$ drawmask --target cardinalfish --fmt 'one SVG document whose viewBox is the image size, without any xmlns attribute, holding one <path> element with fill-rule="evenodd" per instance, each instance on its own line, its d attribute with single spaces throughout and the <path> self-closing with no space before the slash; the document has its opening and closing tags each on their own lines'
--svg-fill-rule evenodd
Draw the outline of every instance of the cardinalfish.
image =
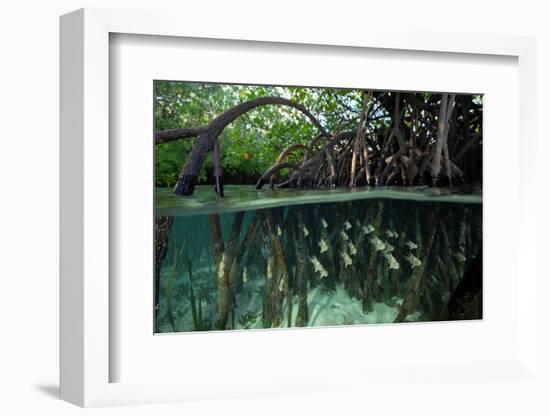
<svg viewBox="0 0 550 416">
<path fill-rule="evenodd" d="M 340 235 L 343 241 L 349 241 L 349 237 L 345 231 L 343 229 L 340 233 Z"/>
<path fill-rule="evenodd" d="M 374 231 L 374 227 L 370 224 L 369 224 L 361 226 L 361 229 L 364 234 L 368 234 Z"/>
<path fill-rule="evenodd" d="M 389 238 L 397 238 L 398 236 L 397 232 L 394 230 L 386 230 L 386 234 L 388 237 Z"/>
<path fill-rule="evenodd" d="M 404 244 L 411 250 L 416 249 L 418 247 L 415 243 L 410 240 L 409 240 Z"/>
<path fill-rule="evenodd" d="M 346 268 L 353 264 L 351 257 L 349 256 L 347 252 L 343 251 L 341 251 L 340 254 L 344 262 L 345 269 Z"/>
<path fill-rule="evenodd" d="M 352 225 L 347 221 L 345 221 L 344 224 L 345 230 L 348 230 L 352 228 Z"/>
<path fill-rule="evenodd" d="M 321 223 L 322 227 L 326 229 L 328 226 L 328 225 L 325 219 L 323 218 L 321 218 Z"/>
<path fill-rule="evenodd" d="M 458 252 L 455 254 L 455 258 L 456 257 L 458 261 L 462 263 L 466 261 L 466 260 L 465 256 Z"/>
<path fill-rule="evenodd" d="M 320 248 L 320 253 L 324 253 L 324 252 L 328 251 L 328 245 L 326 241 L 322 239 L 321 239 L 318 244 Z"/>
<path fill-rule="evenodd" d="M 421 261 L 420 259 L 415 256 L 411 253 L 409 253 L 409 255 L 405 257 L 408 262 L 410 263 L 412 269 L 413 268 L 420 266 L 422 262 Z"/>
<path fill-rule="evenodd" d="M 302 224 L 302 231 L 305 237 L 307 237 L 309 235 L 309 231 L 304 224 L 303 226 Z"/>
<path fill-rule="evenodd" d="M 377 237 L 374 237 L 369 240 L 373 245 L 374 246 L 376 251 L 379 251 L 384 250 L 385 246 L 384 242 Z"/>
<path fill-rule="evenodd" d="M 277 225 L 277 236 L 281 236 L 282 235 L 282 231 L 279 225 Z"/>
<path fill-rule="evenodd" d="M 314 267 L 314 271 L 319 274 L 321 278 L 323 278 L 328 276 L 328 272 L 316 257 L 317 256 L 312 256 L 311 258 L 310 256 L 310 261 Z"/>
<path fill-rule="evenodd" d="M 390 253 L 385 253 L 385 256 L 389 263 L 389 269 L 394 269 L 396 270 L 400 268 L 399 264 L 394 256 Z"/>
</svg>

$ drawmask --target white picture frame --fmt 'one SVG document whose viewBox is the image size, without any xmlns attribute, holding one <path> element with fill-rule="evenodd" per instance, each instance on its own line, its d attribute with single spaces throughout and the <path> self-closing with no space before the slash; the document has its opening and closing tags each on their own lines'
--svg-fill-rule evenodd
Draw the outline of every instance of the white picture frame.
<svg viewBox="0 0 550 416">
<path fill-rule="evenodd" d="M 536 358 L 536 296 L 535 243 L 536 221 L 532 188 L 527 169 L 533 165 L 535 146 L 519 146 L 519 141 L 532 143 L 536 141 L 532 107 L 536 91 L 535 70 L 535 40 L 528 37 L 466 33 L 428 33 L 421 30 L 405 30 L 389 26 L 384 29 L 375 27 L 356 33 L 352 27 L 329 33 L 319 28 L 306 31 L 291 28 L 281 33 L 276 26 L 266 25 L 243 34 L 236 34 L 231 24 L 220 21 L 206 29 L 200 22 L 187 19 L 172 13 L 127 11 L 100 9 L 83 9 L 61 17 L 61 336 L 60 343 L 61 375 L 61 398 L 82 407 L 179 401 L 201 398 L 252 396 L 266 394 L 334 391 L 352 386 L 373 385 L 381 380 L 407 379 L 407 374 L 414 374 L 410 380 L 433 380 L 435 376 L 478 383 L 488 377 L 519 381 L 536 378 L 537 367 Z M 111 348 L 110 313 L 114 308 L 109 277 L 113 262 L 109 252 L 112 215 L 110 211 L 110 173 L 112 161 L 109 157 L 110 115 L 109 34 L 122 34 L 254 42 L 277 42 L 284 50 L 286 44 L 363 48 L 457 54 L 508 56 L 518 60 L 519 106 L 517 144 L 517 164 L 517 211 L 520 219 L 514 249 L 517 254 L 517 273 L 523 272 L 515 301 L 517 305 L 517 348 L 505 359 L 464 363 L 443 362 L 437 365 L 420 363 L 413 369 L 369 368 L 369 373 L 347 367 L 325 370 L 329 376 L 319 380 L 319 374 L 311 372 L 271 374 L 260 382 L 256 380 L 233 383 L 233 375 L 221 374 L 217 383 L 198 378 L 174 381 L 112 382 L 111 365 L 120 358 Z"/>
</svg>

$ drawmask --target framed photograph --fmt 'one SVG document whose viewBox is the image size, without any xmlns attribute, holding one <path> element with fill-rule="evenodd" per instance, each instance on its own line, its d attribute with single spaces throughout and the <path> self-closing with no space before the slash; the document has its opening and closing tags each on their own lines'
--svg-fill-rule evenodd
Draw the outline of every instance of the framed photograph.
<svg viewBox="0 0 550 416">
<path fill-rule="evenodd" d="M 424 32 L 372 27 L 359 35 L 351 30 L 328 35 L 323 30 L 281 32 L 269 25 L 238 36 L 227 23 L 208 29 L 173 14 L 84 9 L 61 17 L 61 398 L 82 406 L 130 404 L 375 388 L 396 378 L 406 385 L 462 379 L 475 385 L 485 381 L 533 379 L 536 369 L 536 315 L 534 256 L 536 218 L 530 212 L 528 169 L 532 165 L 533 147 L 518 144 L 535 140 L 530 102 L 535 95 L 535 51 L 533 38 L 446 32 L 426 37 Z M 516 217 L 520 226 L 506 226 L 506 239 L 501 229 Z"/>
</svg>

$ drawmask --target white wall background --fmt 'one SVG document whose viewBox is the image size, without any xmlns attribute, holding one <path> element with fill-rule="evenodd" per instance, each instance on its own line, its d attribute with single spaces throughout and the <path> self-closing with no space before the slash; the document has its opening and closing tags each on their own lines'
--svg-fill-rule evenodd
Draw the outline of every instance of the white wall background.
<svg viewBox="0 0 550 416">
<path fill-rule="evenodd" d="M 537 35 L 538 91 L 539 172 L 532 172 L 541 189 L 548 186 L 545 155 L 550 151 L 545 126 L 550 107 L 545 99 L 550 91 L 550 32 L 545 2 L 528 0 L 495 2 L 474 0 L 442 1 L 326 1 L 304 2 L 280 0 L 276 2 L 215 1 L 201 0 L 188 5 L 181 1 L 157 0 L 96 0 L 80 1 L 58 0 L 5 0 L 0 10 L 0 174 L 2 190 L 0 209 L 0 308 L 2 328 L 0 347 L 0 414 L 76 414 L 83 410 L 57 400 L 58 364 L 58 95 L 59 78 L 58 16 L 81 7 L 103 7 L 177 10 L 189 13 L 189 19 L 203 19 L 208 24 L 210 14 L 215 13 L 226 17 L 239 16 L 254 25 L 260 25 L 267 21 L 279 22 L 282 31 L 287 25 L 323 25 L 329 30 L 337 30 L 338 25 L 361 25 L 373 20 L 398 22 L 404 26 L 429 27 L 440 30 Z M 265 414 L 269 415 L 326 414 L 453 414 L 550 414 L 545 392 L 532 390 L 529 385 L 513 385 L 494 383 L 483 388 L 447 385 L 405 390 L 388 386 L 387 393 L 373 397 L 367 391 L 361 396 L 342 393 L 303 397 L 286 397 L 187 404 L 92 410 L 102 415 L 147 414 L 154 412 L 165 414 Z M 547 220 L 542 214 L 549 212 L 548 198 L 541 196 L 539 202 L 539 267 L 545 267 Z M 542 346 L 539 358 L 548 375 L 549 336 L 541 330 Z M 539 318 L 543 323 L 550 314 L 548 305 L 540 303 Z M 549 283 L 538 286 L 539 293 L 550 293 Z M 240 24 L 236 31 L 247 30 Z"/>
</svg>

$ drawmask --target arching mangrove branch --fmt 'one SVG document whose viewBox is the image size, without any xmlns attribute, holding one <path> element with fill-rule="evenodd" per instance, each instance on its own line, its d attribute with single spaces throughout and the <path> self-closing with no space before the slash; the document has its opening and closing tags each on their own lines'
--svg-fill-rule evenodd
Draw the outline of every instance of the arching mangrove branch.
<svg viewBox="0 0 550 416">
<path fill-rule="evenodd" d="M 476 160 L 465 160 L 464 155 L 473 148 L 480 145 L 481 109 L 477 103 L 454 94 L 432 94 L 364 91 L 361 110 L 354 112 L 355 128 L 349 129 L 353 118 L 345 119 L 342 125 L 348 128 L 331 133 L 303 104 L 281 97 L 265 96 L 240 103 L 217 116 L 205 126 L 160 131 L 155 133 L 155 143 L 159 144 L 193 137 L 197 138 L 178 177 L 173 191 L 179 195 L 189 195 L 193 192 L 201 166 L 208 153 L 213 150 L 223 129 L 240 116 L 260 106 L 269 105 L 281 105 L 296 109 L 307 117 L 320 133 L 306 145 L 299 143 L 289 145 L 270 168 L 257 181 L 258 190 L 267 183 L 274 187 L 282 169 L 288 169 L 288 175 L 280 180 L 279 187 L 318 187 L 380 185 L 436 185 L 464 181 L 466 168 L 475 179 L 480 175 L 481 167 Z M 302 162 L 290 162 L 285 158 L 297 149 L 305 149 Z M 216 179 L 222 174 L 218 165 Z"/>
<path fill-rule="evenodd" d="M 197 128 L 187 128 L 156 132 L 155 135 L 155 144 L 166 143 L 175 140 L 192 137 L 197 137 L 197 142 L 190 153 L 186 162 L 181 171 L 173 191 L 179 195 L 191 195 L 196 184 L 196 180 L 203 162 L 207 154 L 213 149 L 214 145 L 224 128 L 240 116 L 257 107 L 265 105 L 284 105 L 295 109 L 303 113 L 319 130 L 323 135 L 328 136 L 328 134 L 320 123 L 313 114 L 302 105 L 291 100 L 280 97 L 270 97 L 266 96 L 250 100 L 237 105 L 219 115 L 212 120 L 208 125 Z"/>
</svg>

